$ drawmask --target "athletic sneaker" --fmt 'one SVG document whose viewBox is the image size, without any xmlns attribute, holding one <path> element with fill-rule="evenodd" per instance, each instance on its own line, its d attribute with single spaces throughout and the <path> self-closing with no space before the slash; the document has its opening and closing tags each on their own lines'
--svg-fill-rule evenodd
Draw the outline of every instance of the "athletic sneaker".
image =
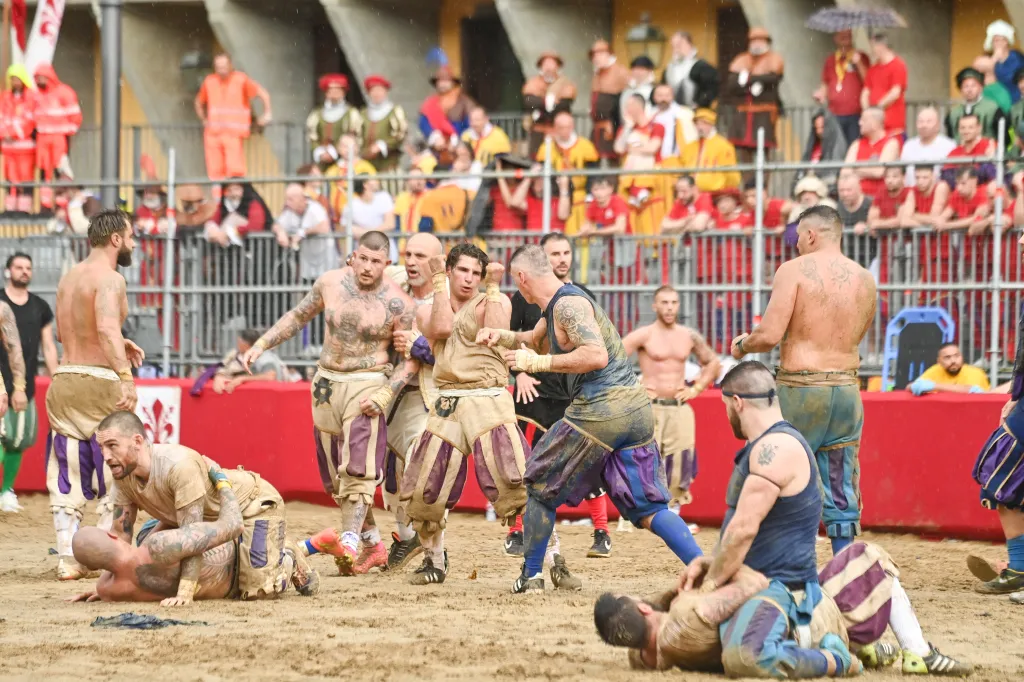
<svg viewBox="0 0 1024 682">
<path fill-rule="evenodd" d="M 322 530 L 309 538 L 308 541 L 318 552 L 338 557 L 342 557 L 343 548 L 340 537 L 336 529 L 328 527 Z"/>
<path fill-rule="evenodd" d="M 392 532 L 393 543 L 389 550 L 387 564 L 389 570 L 400 570 L 412 559 L 423 551 L 423 549 L 418 534 L 409 540 L 400 540 L 398 533 Z"/>
<path fill-rule="evenodd" d="M 292 584 L 296 590 L 300 595 L 308 597 L 318 595 L 320 588 L 320 581 L 318 573 L 309 565 L 304 556 L 299 552 L 290 548 L 285 548 L 284 553 L 290 556 L 293 562 L 293 571 L 291 577 Z"/>
<path fill-rule="evenodd" d="M 594 542 L 587 555 L 588 558 L 609 558 L 611 555 L 611 540 L 607 531 L 598 529 L 593 534 Z"/>
<path fill-rule="evenodd" d="M 23 508 L 19 503 L 16 495 L 13 490 L 9 490 L 0 494 L 0 512 L 13 513 L 18 513 L 24 510 Z"/>
<path fill-rule="evenodd" d="M 902 673 L 907 674 L 924 674 L 958 676 L 970 675 L 973 671 L 973 667 L 941 654 L 934 646 L 930 645 L 930 653 L 923 657 L 906 650 L 902 652 L 903 658 Z"/>
<path fill-rule="evenodd" d="M 634 528 L 632 524 L 623 517 L 619 517 L 618 524 L 616 530 L 618 532 L 633 532 Z"/>
<path fill-rule="evenodd" d="M 522 566 L 521 574 L 513 584 L 512 589 L 512 594 L 537 593 L 543 593 L 545 589 L 545 583 L 541 573 L 532 578 L 526 575 L 525 561 Z"/>
<path fill-rule="evenodd" d="M 522 531 L 513 531 L 508 533 L 504 541 L 504 551 L 507 556 L 520 557 L 524 556 L 524 535 Z"/>
<path fill-rule="evenodd" d="M 416 585 L 440 584 L 445 581 L 449 567 L 447 551 L 445 549 L 444 556 L 444 566 L 443 570 L 435 567 L 430 556 L 425 557 L 421 565 L 412 575 L 410 579 L 410 583 Z"/>
<path fill-rule="evenodd" d="M 355 566 L 358 559 L 355 551 L 343 545 L 339 545 L 338 552 L 335 556 L 335 561 L 340 576 L 351 576 L 355 575 Z"/>
<path fill-rule="evenodd" d="M 1024 572 L 1017 571 L 1012 569 L 1007 568 L 1002 570 L 997 578 L 977 585 L 974 588 L 976 592 L 984 594 L 1008 594 L 1019 591 L 1024 590 Z"/>
<path fill-rule="evenodd" d="M 831 653 L 835 659 L 838 666 L 841 666 L 842 672 L 838 673 L 835 677 L 853 677 L 861 674 L 863 670 L 863 666 L 860 660 L 856 657 L 852 655 L 849 649 L 839 636 L 832 634 L 827 634 L 821 640 L 820 645 L 820 649 L 825 650 Z"/>
<path fill-rule="evenodd" d="M 485 520 L 488 522 L 495 522 L 498 520 L 495 509 L 492 504 L 488 502 L 486 506 L 485 513 Z"/>
<path fill-rule="evenodd" d="M 893 644 L 881 642 L 877 642 L 860 649 L 856 654 L 866 668 L 871 669 L 878 669 L 888 667 L 894 664 L 900 657 L 900 650 Z"/>
<path fill-rule="evenodd" d="M 386 571 L 388 567 L 388 552 L 383 540 L 372 547 L 363 546 L 357 558 L 353 567 L 353 573 L 357 575 L 367 574 L 371 569 L 376 567 Z"/>
<path fill-rule="evenodd" d="M 571 574 L 563 557 L 559 554 L 553 555 L 553 564 L 550 570 L 550 575 L 555 589 L 578 591 L 582 589 L 582 581 Z"/>
</svg>

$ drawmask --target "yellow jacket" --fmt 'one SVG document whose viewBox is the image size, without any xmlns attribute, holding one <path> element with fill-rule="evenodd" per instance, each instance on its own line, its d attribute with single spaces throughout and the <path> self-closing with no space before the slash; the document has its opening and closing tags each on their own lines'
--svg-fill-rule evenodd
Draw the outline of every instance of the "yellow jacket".
<svg viewBox="0 0 1024 682">
<path fill-rule="evenodd" d="M 736 152 L 734 146 L 725 138 L 716 132 L 713 136 L 703 141 L 699 140 L 688 143 L 681 151 L 681 165 L 685 168 L 711 168 L 737 165 Z M 742 181 L 741 175 L 737 170 L 728 172 L 705 172 L 695 174 L 696 187 L 701 191 L 713 192 L 725 189 L 740 189 Z"/>
<path fill-rule="evenodd" d="M 511 149 L 510 140 L 502 129 L 492 125 L 483 138 L 477 135 L 473 129 L 467 129 L 462 135 L 462 140 L 470 146 L 474 154 L 474 160 L 479 161 L 482 167 L 486 167 L 497 154 L 510 153 Z"/>
</svg>

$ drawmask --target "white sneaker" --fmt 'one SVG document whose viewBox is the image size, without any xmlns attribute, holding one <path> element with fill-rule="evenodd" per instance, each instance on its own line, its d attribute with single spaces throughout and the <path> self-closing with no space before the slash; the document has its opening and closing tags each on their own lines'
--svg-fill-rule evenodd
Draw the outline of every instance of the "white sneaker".
<svg viewBox="0 0 1024 682">
<path fill-rule="evenodd" d="M 633 525 L 624 518 L 620 517 L 617 524 L 616 532 L 633 532 Z"/>
<path fill-rule="evenodd" d="M 19 504 L 17 497 L 12 489 L 0 494 L 0 511 L 8 513 L 18 513 L 23 511 L 23 507 Z"/>
</svg>

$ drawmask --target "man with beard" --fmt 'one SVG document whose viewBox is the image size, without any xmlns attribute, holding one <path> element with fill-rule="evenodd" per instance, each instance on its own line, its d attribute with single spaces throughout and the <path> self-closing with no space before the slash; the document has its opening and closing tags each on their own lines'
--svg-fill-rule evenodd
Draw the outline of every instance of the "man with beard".
<svg viewBox="0 0 1024 682">
<path fill-rule="evenodd" d="M 34 398 L 40 347 L 42 348 L 48 374 L 53 377 L 57 368 L 58 355 L 53 332 L 53 313 L 49 305 L 40 297 L 28 291 L 32 276 L 32 260 L 30 255 L 19 251 L 8 258 L 6 264 L 7 286 L 0 294 L 0 299 L 6 306 L 0 305 L 2 320 L 8 309 L 12 312 L 20 339 L 21 351 L 21 363 L 10 355 L 6 347 L 0 348 L 0 365 L 6 393 L 14 396 L 17 374 L 19 383 L 24 382 L 25 405 L 12 405 L 3 416 L 3 427 L 0 431 L 0 457 L 3 470 L 3 482 L 0 488 L 0 512 L 16 512 L 22 511 L 12 487 L 21 463 L 23 451 L 34 444 L 37 436 L 37 419 Z"/>
<path fill-rule="evenodd" d="M 564 64 L 562 57 L 556 51 L 545 51 L 538 57 L 537 66 L 539 73 L 526 81 L 522 89 L 524 111 L 523 128 L 529 134 L 528 149 L 528 158 L 534 158 L 544 141 L 545 136 L 552 133 L 554 117 L 559 112 L 571 112 L 573 103 L 578 95 L 575 84 L 560 72 Z"/>
<path fill-rule="evenodd" d="M 876 283 L 870 272 L 842 254 L 842 220 L 836 210 L 826 206 L 814 206 L 801 214 L 797 228 L 799 257 L 785 263 L 776 271 L 772 293 L 761 323 L 748 334 L 741 334 L 732 341 L 732 356 L 739 361 L 747 354 L 768 352 L 781 342 L 781 358 L 777 374 L 779 403 L 783 415 L 810 444 L 823 485 L 824 503 L 822 518 L 835 555 L 860 533 L 861 508 L 859 450 L 864 415 L 858 378 L 860 359 L 858 348 L 874 316 L 876 305 Z"/>
<path fill-rule="evenodd" d="M 114 480 L 111 493 L 114 523 L 112 533 L 93 528 L 74 540 L 75 555 L 87 566 L 108 569 L 113 575 L 102 576 L 96 591 L 106 591 L 117 600 L 142 601 L 161 599 L 162 606 L 184 606 L 198 597 L 227 596 L 224 589 L 243 600 L 273 598 L 291 581 L 301 594 L 316 594 L 318 577 L 287 542 L 284 502 L 276 489 L 258 475 L 239 468 L 223 472 L 215 462 L 180 444 L 152 444 L 146 437 L 143 423 L 133 412 L 117 411 L 106 417 L 97 427 L 96 438 Z M 190 543 L 214 531 L 206 523 L 223 520 L 222 504 L 230 507 L 229 513 L 234 519 L 216 544 L 231 543 L 235 551 L 234 562 L 216 562 L 218 568 L 234 568 L 232 582 L 202 576 L 204 551 L 216 545 L 201 547 Z M 159 523 L 140 543 L 139 551 L 130 547 L 138 511 L 149 513 Z M 160 556 L 171 538 L 160 537 L 171 528 L 181 529 L 176 539 L 194 550 L 186 555 Z M 112 555 L 134 554 L 137 561 L 133 576 Z M 177 570 L 164 572 L 159 565 L 175 562 Z M 200 586 L 214 595 L 199 593 Z M 233 493 L 224 496 L 224 487 Z"/>
<path fill-rule="evenodd" d="M 86 259 L 72 267 L 59 281 L 56 297 L 57 340 L 63 344 L 62 364 L 56 369 L 45 399 L 50 429 L 47 447 L 47 485 L 57 538 L 58 580 L 79 580 L 89 572 L 73 558 L 72 539 L 78 527 L 87 500 L 97 500 L 100 529 L 110 529 L 111 507 L 107 497 L 110 473 L 103 461 L 94 433 L 98 424 L 108 415 L 118 410 L 135 410 L 137 398 L 132 369 L 141 365 L 145 355 L 138 346 L 123 337 L 121 330 L 128 311 L 125 280 L 116 267 L 130 267 L 135 243 L 130 216 L 118 209 L 106 209 L 91 217 L 88 230 L 90 253 Z M 25 389 L 16 382 L 15 389 Z"/>
<path fill-rule="evenodd" d="M 700 332 L 677 323 L 679 296 L 671 286 L 663 286 L 655 292 L 653 307 L 657 320 L 652 324 L 636 329 L 623 339 L 627 355 L 638 353 L 642 380 L 652 403 L 655 421 L 655 441 L 664 459 L 671 502 L 685 505 L 692 501 L 689 487 L 697 473 L 695 445 L 695 415 L 688 403 L 714 383 L 722 369 L 719 359 Z M 701 375 L 691 384 L 686 381 L 686 365 L 691 354 L 695 356 L 701 366 Z"/>
<path fill-rule="evenodd" d="M 990 383 L 986 372 L 979 367 L 964 364 L 962 353 L 956 343 L 946 343 L 939 349 L 936 364 L 928 368 L 914 381 L 907 385 L 906 390 L 918 396 L 934 392 L 963 393 L 984 393 L 990 391 Z"/>
<path fill-rule="evenodd" d="M 571 400 L 557 376 L 547 373 L 514 372 L 516 411 L 521 428 L 533 447 L 537 444 L 543 435 L 563 416 Z M 587 502 L 594 529 L 594 542 L 587 555 L 591 558 L 608 558 L 611 554 L 611 539 L 608 532 L 607 509 L 607 496 L 602 488 L 588 495 Z M 565 284 L 572 284 L 570 277 L 573 259 L 572 245 L 563 233 L 550 233 L 542 238 L 540 245 L 547 256 L 556 277 Z M 531 332 L 543 317 L 543 312 L 538 305 L 526 301 L 521 292 L 517 291 L 512 296 L 511 332 Z M 523 524 L 521 516 L 517 516 L 515 524 L 510 529 L 503 545 L 508 556 L 522 556 L 524 549 Z M 560 554 L 560 547 L 557 532 L 553 530 L 548 555 Z M 595 295 L 582 284 L 574 284 L 593 300 Z"/>
<path fill-rule="evenodd" d="M 386 419 L 393 401 L 419 369 L 417 361 L 407 360 L 397 367 L 390 362 L 389 351 L 395 331 L 412 329 L 415 308 L 412 299 L 390 278 L 384 279 L 390 245 L 387 235 L 371 230 L 361 237 L 348 267 L 331 270 L 320 276 L 304 299 L 258 339 L 241 360 L 247 370 L 261 354 L 291 338 L 323 311 L 327 328 L 317 370 L 311 388 L 315 442 L 320 475 L 325 488 L 341 508 L 340 540 L 311 548 L 334 554 L 340 575 L 349 576 L 387 565 L 387 550 L 373 519 L 372 502 L 385 458 L 387 438 Z"/>
</svg>

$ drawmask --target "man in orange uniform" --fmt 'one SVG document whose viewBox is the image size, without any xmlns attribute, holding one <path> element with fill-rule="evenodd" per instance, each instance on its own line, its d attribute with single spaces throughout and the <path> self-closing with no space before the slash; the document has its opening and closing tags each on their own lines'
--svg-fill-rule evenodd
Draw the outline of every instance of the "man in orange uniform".
<svg viewBox="0 0 1024 682">
<path fill-rule="evenodd" d="M 38 96 L 34 90 L 34 83 L 23 65 L 12 65 L 7 72 L 7 88 L 0 99 L 0 153 L 3 157 L 4 178 L 11 184 L 10 193 L 5 197 L 4 211 L 31 212 L 32 194 L 31 188 L 15 187 L 20 183 L 28 183 L 34 181 L 36 156 L 36 143 L 33 137 Z"/>
<path fill-rule="evenodd" d="M 247 173 L 243 142 L 250 134 L 252 119 L 251 100 L 258 97 L 263 103 L 263 114 L 257 118 L 257 124 L 262 127 L 271 121 L 271 104 L 269 95 L 265 89 L 243 72 L 235 71 L 230 57 L 222 53 L 214 57 L 214 73 L 206 77 L 195 99 L 196 114 L 203 122 L 205 127 L 204 140 L 205 158 L 208 177 L 212 180 L 220 180 L 230 177 L 244 177 Z"/>
<path fill-rule="evenodd" d="M 37 143 L 36 163 L 45 181 L 52 181 L 57 173 L 70 179 L 71 175 L 67 159 L 70 138 L 79 131 L 83 118 L 77 95 L 74 89 L 60 81 L 52 65 L 43 62 L 35 70 L 35 81 L 39 93 L 36 117 Z M 40 189 L 40 201 L 43 208 L 53 209 L 53 190 L 49 186 Z"/>
</svg>

